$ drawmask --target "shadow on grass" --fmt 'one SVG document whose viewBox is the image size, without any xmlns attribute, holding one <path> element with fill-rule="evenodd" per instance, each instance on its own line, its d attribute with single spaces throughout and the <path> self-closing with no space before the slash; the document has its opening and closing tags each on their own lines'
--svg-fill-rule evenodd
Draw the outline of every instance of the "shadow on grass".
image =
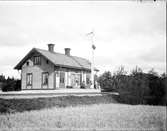
<svg viewBox="0 0 167 131">
<path fill-rule="evenodd" d="M 30 99 L 0 99 L 0 112 L 1 114 L 6 113 L 10 113 L 21 112 L 35 110 L 40 110 L 46 108 L 57 107 L 59 108 L 71 106 L 88 105 L 94 104 L 117 103 L 113 98 L 112 95 L 104 95 L 100 96 L 71 96 L 53 97 L 36 98 Z"/>
<path fill-rule="evenodd" d="M 31 99 L 0 99 L 0 114 L 11 113 L 21 112 L 35 110 L 40 110 L 42 109 L 55 107 L 62 108 L 70 106 L 90 105 L 95 104 L 101 104 L 118 103 L 134 105 L 140 105 L 138 104 L 147 105 L 166 105 L 166 103 L 162 102 L 162 100 L 155 99 L 149 98 L 145 99 L 144 101 L 140 99 L 136 99 L 136 97 L 135 96 L 123 95 L 104 94 L 103 94 L 100 96 L 70 96 L 52 97 L 35 98 Z"/>
<path fill-rule="evenodd" d="M 157 105 L 166 106 L 167 102 L 166 97 L 160 97 L 162 96 L 158 97 L 149 96 L 139 97 L 128 94 L 121 94 L 119 95 L 113 95 L 112 98 L 119 103 L 133 105 Z"/>
</svg>

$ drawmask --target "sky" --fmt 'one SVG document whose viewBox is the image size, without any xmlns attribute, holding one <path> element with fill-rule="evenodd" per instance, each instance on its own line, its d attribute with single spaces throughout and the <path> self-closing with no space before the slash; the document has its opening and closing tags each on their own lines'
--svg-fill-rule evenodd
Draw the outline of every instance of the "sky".
<svg viewBox="0 0 167 131">
<path fill-rule="evenodd" d="M 125 70 L 129 71 L 129 72 L 137 66 L 141 68 L 145 72 L 147 72 L 153 68 L 160 74 L 166 71 L 166 3 L 161 1 L 157 2 L 121 1 L 118 2 L 114 1 L 63 1 L 36 2 L 30 1 L 18 2 L 20 1 L 10 2 L 1 1 L 0 4 L 0 74 L 4 74 L 6 76 L 13 76 L 17 78 L 20 78 L 18 71 L 13 69 L 16 64 L 34 47 L 48 50 L 47 49 L 47 44 L 51 43 L 55 44 L 55 52 L 64 53 L 64 48 L 71 48 L 71 55 L 78 56 L 91 60 L 91 43 L 90 38 L 85 35 L 93 30 L 94 32 L 94 43 L 96 47 L 94 52 L 95 66 L 100 70 L 99 75 L 105 71 L 115 72 L 120 66 L 124 66 Z"/>
</svg>

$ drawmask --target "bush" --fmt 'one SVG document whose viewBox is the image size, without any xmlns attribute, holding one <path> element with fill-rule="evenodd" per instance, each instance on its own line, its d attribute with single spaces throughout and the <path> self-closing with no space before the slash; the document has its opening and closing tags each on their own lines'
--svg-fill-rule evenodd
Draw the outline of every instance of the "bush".
<svg viewBox="0 0 167 131">
<path fill-rule="evenodd" d="M 81 84 L 80 88 L 82 89 L 86 89 L 86 87 L 85 82 L 81 82 Z"/>
<path fill-rule="evenodd" d="M 167 77 L 165 77 L 163 78 L 158 76 L 157 73 L 156 73 L 152 71 L 151 70 L 148 74 L 148 78 L 149 82 L 150 93 L 149 96 L 153 97 L 154 103 L 152 104 L 165 104 L 165 93 L 166 95 L 165 90 L 166 86 L 165 84 L 165 80 Z"/>
<path fill-rule="evenodd" d="M 143 104 L 144 102 L 144 97 L 148 95 L 149 94 L 149 90 L 147 78 L 140 68 L 136 68 L 135 71 L 134 69 L 130 75 L 120 75 L 115 77 L 119 77 L 119 81 L 117 85 L 117 91 L 118 91 L 120 95 L 120 99 L 129 104 L 131 103 L 132 104 Z"/>
<path fill-rule="evenodd" d="M 66 86 L 66 88 L 68 88 L 72 89 L 74 87 L 70 86 Z"/>
<path fill-rule="evenodd" d="M 0 82 L 0 91 L 2 88 L 4 83 L 2 82 Z"/>
<path fill-rule="evenodd" d="M 163 100 L 162 100 L 164 105 L 167 105 L 167 77 L 162 77 L 161 82 L 162 80 L 162 85 L 164 92 L 164 96 Z"/>
<path fill-rule="evenodd" d="M 165 90 L 167 87 L 166 88 L 167 79 L 166 75 L 163 75 L 163 77 L 159 77 L 156 72 L 152 71 L 154 70 L 149 71 L 149 73 L 143 73 L 141 69 L 137 67 L 133 70 L 132 70 L 131 74 L 127 75 L 126 76 L 126 72 L 122 66 L 116 73 L 112 76 L 110 71 L 104 73 L 100 76 L 98 80 L 102 89 L 102 91 L 117 91 L 119 94 L 119 99 L 117 96 L 117 100 L 120 102 L 126 103 L 129 104 L 142 104 L 161 105 L 165 105 L 166 103 L 167 97 L 165 97 Z"/>
<path fill-rule="evenodd" d="M 1 86 L 2 91 L 6 92 L 9 91 L 20 91 L 21 89 L 21 80 L 13 80 L 15 79 L 11 80 L 13 79 L 9 80 L 9 78 L 7 81 L 3 83 L 2 88 Z"/>
<path fill-rule="evenodd" d="M 112 84 L 112 79 L 111 72 L 108 71 L 104 73 L 98 78 L 98 81 L 100 85 L 102 91 L 113 91 Z"/>
</svg>

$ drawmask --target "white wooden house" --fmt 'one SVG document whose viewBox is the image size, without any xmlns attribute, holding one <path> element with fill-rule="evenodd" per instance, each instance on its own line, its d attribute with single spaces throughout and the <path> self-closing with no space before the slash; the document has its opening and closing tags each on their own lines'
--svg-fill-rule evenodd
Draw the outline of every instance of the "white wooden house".
<svg viewBox="0 0 167 131">
<path fill-rule="evenodd" d="M 65 48 L 65 54 L 54 52 L 54 44 L 48 44 L 48 50 L 38 49 L 39 48 L 34 48 L 17 64 L 14 68 L 18 70 L 21 70 L 21 84 L 22 90 L 31 89 L 51 89 L 72 88 L 81 88 L 81 85 L 85 85 L 86 88 L 90 88 L 91 81 L 90 83 L 91 64 L 88 60 L 80 57 L 72 56 L 70 53 L 70 48 Z"/>
</svg>

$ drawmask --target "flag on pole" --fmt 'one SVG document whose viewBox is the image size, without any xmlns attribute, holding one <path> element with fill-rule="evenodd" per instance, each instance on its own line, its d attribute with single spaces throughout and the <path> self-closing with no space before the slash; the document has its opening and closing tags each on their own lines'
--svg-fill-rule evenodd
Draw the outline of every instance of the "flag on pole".
<svg viewBox="0 0 167 131">
<path fill-rule="evenodd" d="M 92 49 L 95 50 L 96 48 L 96 47 L 93 43 L 93 38 L 95 34 L 94 35 L 94 31 L 92 31 L 86 34 L 87 37 L 88 35 L 91 39 L 92 43 Z"/>
<path fill-rule="evenodd" d="M 86 34 L 87 36 L 91 35 L 95 35 L 94 34 L 93 30 L 92 32 Z"/>
<path fill-rule="evenodd" d="M 95 50 L 96 48 L 96 47 L 93 43 L 92 45 L 92 49 Z"/>
</svg>

